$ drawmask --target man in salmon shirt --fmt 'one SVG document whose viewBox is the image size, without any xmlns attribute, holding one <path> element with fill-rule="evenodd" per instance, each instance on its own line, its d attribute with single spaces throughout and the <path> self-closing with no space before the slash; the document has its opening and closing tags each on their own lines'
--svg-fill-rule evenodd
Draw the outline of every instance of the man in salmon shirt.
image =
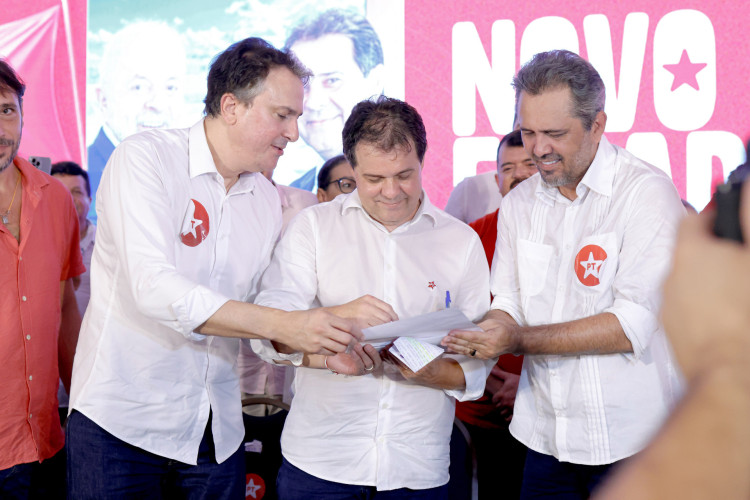
<svg viewBox="0 0 750 500">
<path fill-rule="evenodd" d="M 64 439 L 58 414 L 57 390 L 59 377 L 69 387 L 72 362 L 81 320 L 74 295 L 73 278 L 84 272 L 79 244 L 79 226 L 71 195 L 61 183 L 37 169 L 18 155 L 23 125 L 23 99 L 25 85 L 7 62 L 0 60 L 0 263 L 0 370 L 2 383 L 0 416 L 0 498 L 29 498 L 31 487 L 51 487 L 52 481 L 39 468 L 39 462 L 52 458 L 63 446 Z"/>
</svg>

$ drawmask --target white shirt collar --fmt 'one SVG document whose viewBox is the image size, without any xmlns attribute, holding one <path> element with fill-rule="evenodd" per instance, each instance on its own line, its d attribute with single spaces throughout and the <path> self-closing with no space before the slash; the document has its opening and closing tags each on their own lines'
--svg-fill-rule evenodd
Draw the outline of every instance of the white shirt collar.
<svg viewBox="0 0 750 500">
<path fill-rule="evenodd" d="M 576 188 L 576 193 L 579 199 L 585 194 L 587 190 L 592 190 L 600 194 L 608 197 L 612 195 L 612 188 L 616 169 L 612 167 L 616 164 L 617 151 L 609 142 L 604 135 L 602 136 L 599 143 L 595 157 L 581 180 Z M 553 203 L 562 197 L 557 187 L 548 187 L 541 179 L 536 189 L 537 196 L 549 202 Z"/>
<path fill-rule="evenodd" d="M 426 193 L 422 190 L 421 202 L 413 218 L 400 226 L 393 231 L 399 230 L 417 222 L 425 216 L 430 219 L 433 227 L 437 225 L 436 208 L 431 203 Z M 341 211 L 343 216 L 347 210 L 354 209 L 360 209 L 362 213 L 378 225 L 383 226 L 379 222 L 375 221 L 369 213 L 363 208 L 357 189 L 350 194 L 346 195 L 342 205 Z"/>
<path fill-rule="evenodd" d="M 218 172 L 208 145 L 204 125 L 205 117 L 190 128 L 188 145 L 189 151 L 189 171 L 190 179 L 205 174 L 212 174 L 223 183 L 223 179 Z M 253 192 L 255 185 L 255 174 L 251 173 L 244 173 L 239 176 L 238 182 L 231 189 L 232 193 Z"/>
</svg>

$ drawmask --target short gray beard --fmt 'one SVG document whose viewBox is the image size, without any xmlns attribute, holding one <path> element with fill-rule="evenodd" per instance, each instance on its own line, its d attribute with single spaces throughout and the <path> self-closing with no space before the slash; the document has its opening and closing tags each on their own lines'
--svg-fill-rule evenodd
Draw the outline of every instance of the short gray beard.
<svg viewBox="0 0 750 500">
<path fill-rule="evenodd" d="M 543 184 L 547 187 L 552 188 L 558 188 L 562 186 L 566 186 L 572 183 L 581 180 L 579 179 L 573 178 L 567 175 L 562 175 L 558 177 L 554 178 L 549 181 L 545 178 L 544 174 L 539 170 Z"/>
</svg>

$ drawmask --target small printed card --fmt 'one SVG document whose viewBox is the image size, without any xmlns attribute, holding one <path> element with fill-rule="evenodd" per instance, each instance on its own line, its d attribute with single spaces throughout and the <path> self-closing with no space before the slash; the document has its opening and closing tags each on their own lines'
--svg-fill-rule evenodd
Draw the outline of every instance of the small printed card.
<svg viewBox="0 0 750 500">
<path fill-rule="evenodd" d="M 444 353 L 444 348 L 409 337 L 399 337 L 394 341 L 393 345 L 389 350 L 389 352 L 411 369 L 415 373 L 432 361 Z"/>
</svg>

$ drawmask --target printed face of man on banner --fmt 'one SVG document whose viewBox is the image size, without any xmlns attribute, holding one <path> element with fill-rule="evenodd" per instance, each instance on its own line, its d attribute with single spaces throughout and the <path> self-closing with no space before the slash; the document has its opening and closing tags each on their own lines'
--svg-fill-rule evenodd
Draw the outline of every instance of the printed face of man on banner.
<svg viewBox="0 0 750 500">
<path fill-rule="evenodd" d="M 182 87 L 186 68 L 185 50 L 179 34 L 167 25 L 156 22 L 134 22 L 116 33 L 105 48 L 100 69 L 100 86 L 96 94 L 105 124 L 118 142 L 137 132 L 150 129 L 174 127 L 183 101 Z"/>
<path fill-rule="evenodd" d="M 379 38 L 370 24 L 364 17 L 349 11 L 338 9 L 331 9 L 311 18 L 306 18 L 293 28 L 285 44 L 314 74 L 306 87 L 303 115 L 299 122 L 301 136 L 325 161 L 342 153 L 341 133 L 344 124 L 356 103 L 383 92 L 383 54 Z"/>
</svg>

